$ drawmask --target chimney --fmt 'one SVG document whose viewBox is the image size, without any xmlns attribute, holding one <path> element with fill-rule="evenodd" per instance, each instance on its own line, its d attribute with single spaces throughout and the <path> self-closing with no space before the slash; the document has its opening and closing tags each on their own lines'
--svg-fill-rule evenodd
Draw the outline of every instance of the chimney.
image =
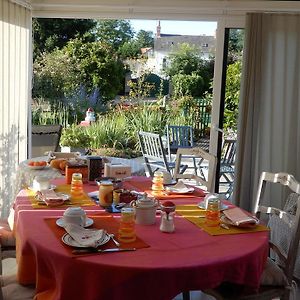
<svg viewBox="0 0 300 300">
<path fill-rule="evenodd" d="M 156 35 L 156 38 L 160 38 L 161 36 L 161 30 L 160 21 L 159 19 L 158 23 Z"/>
</svg>

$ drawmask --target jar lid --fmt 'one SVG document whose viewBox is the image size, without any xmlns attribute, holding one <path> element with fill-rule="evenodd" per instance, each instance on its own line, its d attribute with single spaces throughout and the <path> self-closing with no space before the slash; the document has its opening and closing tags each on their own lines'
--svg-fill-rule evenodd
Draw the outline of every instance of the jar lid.
<svg viewBox="0 0 300 300">
<path fill-rule="evenodd" d="M 106 186 L 113 185 L 113 182 L 111 181 L 107 180 L 105 181 L 101 181 L 100 183 L 100 187 L 102 185 Z"/>
<path fill-rule="evenodd" d="M 147 193 L 144 193 L 142 197 L 137 200 L 137 206 L 140 207 L 152 207 L 156 205 L 156 202 L 154 198 L 149 198 L 147 195 Z"/>
</svg>

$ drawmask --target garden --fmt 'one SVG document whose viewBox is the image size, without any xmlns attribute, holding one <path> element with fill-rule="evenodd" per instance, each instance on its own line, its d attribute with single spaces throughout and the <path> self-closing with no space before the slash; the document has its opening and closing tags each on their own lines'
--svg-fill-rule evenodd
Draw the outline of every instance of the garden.
<svg viewBox="0 0 300 300">
<path fill-rule="evenodd" d="M 61 146 L 87 149 L 96 154 L 123 157 L 135 157 L 140 155 L 137 132 L 141 130 L 164 134 L 166 124 L 193 126 L 196 140 L 209 134 L 214 56 L 207 60 L 202 59 L 198 49 L 194 45 L 183 44 L 169 55 L 164 78 L 156 85 L 149 80 L 151 72 L 146 69 L 138 79 L 127 82 L 130 87 L 129 93 L 124 92 L 125 74 L 130 71 L 126 61 L 130 60 L 141 61 L 145 59 L 139 51 L 140 47 L 153 47 L 153 33 L 142 30 L 135 34 L 127 20 L 117 20 L 96 21 L 90 20 L 61 20 L 35 19 L 33 24 L 34 38 L 34 73 L 32 119 L 32 124 L 60 124 L 64 127 L 60 142 Z M 227 71 L 228 83 L 226 94 L 225 118 L 224 129 L 235 130 L 238 105 L 240 72 L 241 68 L 240 59 L 233 56 Z M 89 126 L 77 126 L 85 117 L 86 110 L 91 107 L 95 111 L 96 121 Z M 171 83 L 172 93 L 167 95 L 164 86 L 166 79 Z M 155 97 L 150 98 L 154 93 Z"/>
</svg>

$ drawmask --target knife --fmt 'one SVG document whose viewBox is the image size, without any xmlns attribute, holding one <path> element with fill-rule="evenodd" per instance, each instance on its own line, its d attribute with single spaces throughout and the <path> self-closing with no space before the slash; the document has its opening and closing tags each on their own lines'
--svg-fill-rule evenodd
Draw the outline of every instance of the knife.
<svg viewBox="0 0 300 300">
<path fill-rule="evenodd" d="M 104 249 L 89 248 L 85 249 L 76 249 L 72 251 L 73 254 L 77 254 L 92 253 L 106 253 L 117 252 L 130 251 L 134 251 L 137 249 L 135 248 L 116 248 Z"/>
</svg>

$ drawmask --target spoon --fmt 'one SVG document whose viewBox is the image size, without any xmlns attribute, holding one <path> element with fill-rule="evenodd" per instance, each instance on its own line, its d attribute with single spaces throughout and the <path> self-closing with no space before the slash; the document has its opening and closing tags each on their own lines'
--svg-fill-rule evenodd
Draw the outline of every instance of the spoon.
<svg viewBox="0 0 300 300">
<path fill-rule="evenodd" d="M 114 234 L 109 234 L 110 237 L 117 247 L 121 246 L 120 245 L 120 243 L 114 238 Z"/>
</svg>

